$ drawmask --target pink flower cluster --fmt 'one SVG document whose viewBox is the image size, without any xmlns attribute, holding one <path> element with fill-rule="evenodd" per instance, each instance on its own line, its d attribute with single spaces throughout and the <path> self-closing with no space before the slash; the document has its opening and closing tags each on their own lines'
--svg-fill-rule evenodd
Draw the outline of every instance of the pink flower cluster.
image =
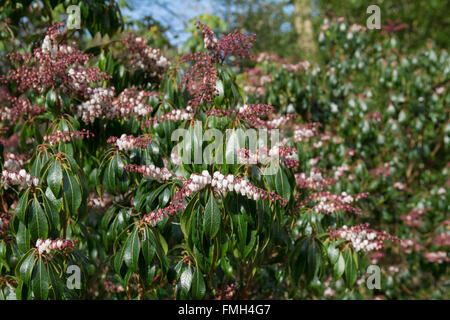
<svg viewBox="0 0 450 320">
<path fill-rule="evenodd" d="M 311 139 L 317 135 L 318 133 L 318 128 L 320 127 L 320 123 L 310 123 L 300 127 L 294 131 L 294 141 L 298 142 L 307 141 Z"/>
<path fill-rule="evenodd" d="M 432 244 L 436 246 L 450 246 L 450 234 L 446 233 L 441 233 L 437 235 L 432 239 Z"/>
<path fill-rule="evenodd" d="M 423 253 L 423 257 L 428 261 L 432 263 L 436 263 L 440 264 L 450 262 L 450 259 L 446 251 L 438 251 L 436 252 L 427 252 Z"/>
<path fill-rule="evenodd" d="M 396 237 L 389 234 L 385 231 L 379 232 L 369 228 L 369 224 L 367 223 L 349 227 L 345 226 L 336 230 L 330 230 L 331 237 L 336 238 L 340 238 L 351 242 L 353 247 L 357 251 L 368 251 L 379 250 L 384 247 L 384 241 L 399 242 L 397 241 L 401 241 Z"/>
<path fill-rule="evenodd" d="M 405 224 L 412 228 L 417 227 L 421 227 L 423 224 L 423 215 L 427 212 L 431 210 L 427 208 L 425 209 L 413 209 L 407 214 L 402 215 L 401 214 L 400 219 L 405 222 Z"/>
<path fill-rule="evenodd" d="M 327 191 L 325 192 L 318 192 L 311 195 L 307 197 L 302 201 L 297 204 L 297 209 L 304 206 L 311 202 L 317 202 L 312 208 L 312 210 L 318 213 L 325 214 L 331 214 L 335 212 L 341 211 L 353 213 L 359 216 L 362 212 L 362 209 L 351 206 L 351 202 L 352 203 L 361 199 L 368 197 L 368 193 L 362 193 L 354 195 L 347 194 L 346 192 L 342 192 L 340 195 L 331 193 Z"/>
<path fill-rule="evenodd" d="M 120 41 L 126 46 L 128 56 L 126 57 L 130 59 L 130 66 L 141 68 L 145 72 L 152 76 L 162 76 L 167 70 L 170 66 L 170 61 L 162 55 L 159 49 L 155 49 L 148 46 L 145 41 L 142 37 L 137 37 L 133 34 L 129 34 L 127 38 Z"/>
<path fill-rule="evenodd" d="M 48 239 L 44 240 L 40 238 L 36 242 L 35 246 L 38 251 L 39 255 L 41 255 L 44 253 L 51 253 L 51 251 L 55 250 L 62 251 L 67 248 L 74 248 L 77 241 L 78 240 L 60 239 L 54 239 L 56 240 Z"/>
<path fill-rule="evenodd" d="M 2 106 L 0 110 L 0 121 L 8 121 L 14 123 L 18 121 L 20 117 L 24 116 L 29 115 L 33 116 L 41 113 L 44 110 L 38 106 L 31 103 L 29 99 L 22 97 L 16 98 L 18 97 L 13 97 L 8 93 L 6 93 L 5 96 L 1 97 L 1 100 L 6 101 L 10 106 Z"/>
<path fill-rule="evenodd" d="M 171 122 L 178 121 L 190 120 L 194 118 L 194 114 L 192 109 L 193 108 L 189 106 L 185 109 L 176 109 L 169 112 L 165 114 L 158 116 L 152 117 L 147 120 L 145 125 L 148 127 L 152 126 L 158 122 L 171 121 Z"/>
<path fill-rule="evenodd" d="M 400 243 L 403 251 L 408 254 L 412 253 L 414 251 L 420 251 L 424 249 L 425 248 L 421 245 L 419 243 L 417 238 L 412 238 L 414 239 L 402 239 Z"/>
<path fill-rule="evenodd" d="M 2 171 L 1 181 L 4 187 L 4 189 L 8 189 L 10 186 L 15 185 L 19 185 L 19 188 L 24 189 L 38 186 L 39 181 L 37 177 L 32 176 L 23 169 L 22 168 L 19 172 L 15 171 L 11 171 L 5 170 Z"/>
<path fill-rule="evenodd" d="M 336 183 L 336 179 L 330 178 L 325 178 L 323 177 L 320 169 L 316 168 L 312 168 L 309 177 L 304 173 L 295 174 L 296 181 L 297 185 L 300 189 L 307 189 L 305 188 L 323 190 L 328 186 Z"/>
<path fill-rule="evenodd" d="M 29 89 L 42 93 L 48 88 L 55 89 L 61 87 L 67 94 L 76 93 L 83 96 L 90 83 L 96 83 L 108 79 L 108 75 L 102 72 L 97 68 L 91 68 L 85 67 L 90 58 L 89 56 L 71 46 L 63 45 L 58 45 L 58 39 L 61 35 L 61 28 L 65 25 L 61 23 L 57 23 L 49 28 L 42 44 L 41 48 L 36 48 L 32 54 L 10 54 L 8 58 L 21 65 L 16 69 L 10 71 L 7 75 L 3 77 L 3 81 L 12 81 L 17 83 L 19 92 L 24 92 Z"/>
<path fill-rule="evenodd" d="M 60 142 L 67 142 L 71 140 L 72 138 L 79 139 L 86 139 L 94 137 L 94 134 L 85 129 L 83 129 L 80 131 L 73 132 L 67 131 L 63 132 L 59 130 L 56 131 L 51 134 L 43 136 L 44 141 L 48 141 L 50 145 L 54 145 L 59 143 Z"/>
<path fill-rule="evenodd" d="M 215 36 L 213 31 L 205 24 L 198 21 L 196 24 L 198 29 L 201 29 L 204 36 L 204 44 L 209 53 L 213 58 L 215 62 L 223 63 L 228 58 L 232 56 L 242 58 L 251 57 L 250 51 L 256 38 L 255 34 L 247 35 L 240 33 L 236 30 L 218 39 Z"/>
<path fill-rule="evenodd" d="M 129 151 L 133 149 L 134 148 L 139 148 L 146 149 L 148 145 L 152 143 L 152 139 L 149 135 L 145 135 L 141 137 L 135 137 L 131 135 L 122 134 L 120 138 L 114 137 L 110 137 L 107 141 L 107 143 L 113 143 L 117 146 L 119 150 Z"/>
</svg>

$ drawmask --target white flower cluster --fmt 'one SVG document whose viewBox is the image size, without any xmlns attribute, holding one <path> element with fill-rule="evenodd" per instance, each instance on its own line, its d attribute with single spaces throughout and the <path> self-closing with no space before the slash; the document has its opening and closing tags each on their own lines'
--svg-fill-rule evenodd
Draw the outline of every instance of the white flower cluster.
<svg viewBox="0 0 450 320">
<path fill-rule="evenodd" d="M 150 114 L 153 110 L 152 106 L 146 105 L 147 96 L 145 95 L 145 91 L 139 91 L 135 97 L 130 97 L 126 88 L 119 96 L 117 101 L 113 102 L 113 110 L 114 114 L 126 118 L 124 119 L 129 119 L 134 116 L 141 117 Z"/>
<path fill-rule="evenodd" d="M 23 169 L 22 168 L 19 172 L 13 171 L 3 170 L 1 180 L 4 185 L 4 189 L 6 189 L 10 187 L 8 186 L 15 185 L 19 185 L 21 189 L 29 188 L 30 187 L 34 186 L 34 187 L 38 186 L 39 181 L 37 177 L 32 176 Z"/>
<path fill-rule="evenodd" d="M 164 115 L 164 119 L 170 121 L 176 121 L 185 120 L 189 120 L 193 118 L 192 108 L 189 105 L 185 110 L 181 109 L 179 109 L 173 110 Z"/>
<path fill-rule="evenodd" d="M 21 159 L 17 158 L 15 154 L 11 153 L 9 153 L 6 155 L 6 159 L 4 163 L 4 167 L 6 170 L 13 171 L 18 171 L 22 168 L 23 164 L 23 162 Z"/>
<path fill-rule="evenodd" d="M 341 230 L 339 230 L 338 235 L 341 238 L 351 242 L 356 251 L 370 251 L 379 249 L 380 245 L 377 240 L 377 232 L 370 232 L 363 230 L 359 232 L 355 232 L 351 230 L 347 226 L 343 226 Z"/>
<path fill-rule="evenodd" d="M 201 174 L 197 174 L 195 173 L 191 174 L 190 179 L 191 181 L 188 183 L 187 188 L 191 193 L 193 193 L 203 189 L 212 182 L 211 176 L 207 170 L 203 170 Z"/>
<path fill-rule="evenodd" d="M 49 253 L 53 250 L 62 250 L 67 247 L 74 247 L 73 243 L 71 241 L 64 239 L 58 239 L 54 240 L 48 239 L 44 240 L 42 239 L 38 239 L 35 246 L 38 250 L 38 252 L 40 255 L 44 253 Z"/>
<path fill-rule="evenodd" d="M 122 134 L 120 138 L 116 140 L 116 142 L 115 143 L 119 150 L 122 150 L 127 151 L 132 150 L 135 146 L 136 148 L 136 139 L 134 136 L 130 135 Z"/>
<path fill-rule="evenodd" d="M 187 186 L 190 192 L 195 192 L 203 189 L 208 185 L 214 186 L 215 191 L 220 193 L 224 196 L 229 192 L 233 191 L 256 201 L 260 199 L 261 194 L 254 185 L 250 184 L 247 180 L 239 178 L 234 177 L 232 174 L 224 175 L 218 171 L 214 172 L 212 178 L 208 170 L 203 170 L 201 175 L 196 173 L 191 174 L 191 182 Z"/>
<path fill-rule="evenodd" d="M 113 99 L 115 92 L 114 88 L 92 88 L 90 91 L 91 94 L 90 99 L 77 106 L 77 110 L 76 117 L 82 119 L 85 123 L 92 122 L 97 118 L 111 118 L 114 114 L 112 108 L 111 109 Z"/>
<path fill-rule="evenodd" d="M 170 179 L 173 175 L 167 168 L 161 168 L 154 166 L 156 165 L 151 164 L 150 166 L 141 166 L 141 169 L 143 169 L 143 174 L 144 178 L 151 178 L 156 180 L 161 183 L 166 181 Z"/>
<path fill-rule="evenodd" d="M 225 176 L 221 172 L 216 171 L 213 175 L 213 180 L 212 178 L 211 184 L 216 190 L 221 193 L 225 196 L 229 191 L 233 191 L 256 201 L 260 199 L 261 195 L 255 187 L 254 185 L 250 184 L 247 180 L 234 177 L 231 173 Z"/>
<path fill-rule="evenodd" d="M 153 67 L 152 65 L 154 65 L 158 68 L 162 69 L 163 70 L 167 70 L 170 66 L 170 62 L 166 57 L 162 56 L 159 49 L 154 49 L 149 47 L 145 47 L 144 53 L 146 57 L 139 56 L 140 59 L 136 62 L 137 66 L 142 69 L 148 69 L 153 72 L 152 73 L 152 74 L 156 74 L 156 72 Z M 142 42 L 145 40 L 144 39 L 140 37 L 136 37 L 136 42 Z M 147 62 L 149 61 L 144 58 L 148 58 L 150 61 L 150 63 Z"/>
</svg>

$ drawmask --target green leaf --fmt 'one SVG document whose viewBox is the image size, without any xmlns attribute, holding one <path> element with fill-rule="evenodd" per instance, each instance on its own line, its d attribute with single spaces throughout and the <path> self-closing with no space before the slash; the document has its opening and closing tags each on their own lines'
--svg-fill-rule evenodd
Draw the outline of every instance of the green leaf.
<svg viewBox="0 0 450 320">
<path fill-rule="evenodd" d="M 188 265 L 188 267 L 186 267 L 180 277 L 179 283 L 182 291 L 185 295 L 190 290 L 192 281 L 193 279 L 193 274 L 191 269 Z"/>
<path fill-rule="evenodd" d="M 213 194 L 211 194 L 206 205 L 203 220 L 204 231 L 206 235 L 209 235 L 211 239 L 216 235 L 219 230 L 221 221 L 221 217 L 220 210 L 216 202 Z"/>
<path fill-rule="evenodd" d="M 154 257 L 156 250 L 155 246 L 151 239 L 150 232 L 147 226 L 144 230 L 144 235 L 143 239 L 141 243 L 142 247 L 142 253 L 146 263 L 148 265 L 152 264 L 152 261 Z"/>
<path fill-rule="evenodd" d="M 192 282 L 191 286 L 192 290 L 191 291 L 194 298 L 195 299 L 201 299 L 204 297 L 206 289 L 205 290 L 205 285 L 203 277 L 198 267 L 196 267 L 196 269 L 192 278 Z"/>
<path fill-rule="evenodd" d="M 334 276 L 335 280 L 338 280 L 343 274 L 345 270 L 345 262 L 343 257 L 342 254 L 339 254 L 336 264 L 334 266 Z"/>
<path fill-rule="evenodd" d="M 61 185 L 62 179 L 63 179 L 62 170 L 58 160 L 55 159 L 50 167 L 47 177 L 47 182 L 49 186 L 49 187 L 55 196 L 58 196 Z"/>
<path fill-rule="evenodd" d="M 138 262 L 140 247 L 140 243 L 139 236 L 137 228 L 135 228 L 135 229 L 128 238 L 125 245 L 124 258 L 126 265 L 130 268 L 132 272 L 136 272 L 138 268 Z"/>
<path fill-rule="evenodd" d="M 16 274 L 20 276 L 21 280 L 25 283 L 28 283 L 30 280 L 35 263 L 35 256 L 33 251 L 31 250 L 23 257 L 21 259 L 18 264 L 16 268 Z"/>
<path fill-rule="evenodd" d="M 32 282 L 32 288 L 35 298 L 39 300 L 46 300 L 48 296 L 49 284 L 47 266 L 45 265 L 42 257 L 39 257 L 36 263 L 33 271 Z"/>
<path fill-rule="evenodd" d="M 284 199 L 289 200 L 290 196 L 290 185 L 288 179 L 286 175 L 280 167 L 277 172 L 275 179 L 276 192 L 284 198 Z"/>
<path fill-rule="evenodd" d="M 347 287 L 352 287 L 356 281 L 357 279 L 357 267 L 350 249 L 348 249 L 344 251 L 345 268 L 344 279 Z"/>
<path fill-rule="evenodd" d="M 71 172 L 64 168 L 63 177 L 63 189 L 64 195 L 63 193 L 64 204 L 66 209 L 71 215 L 75 214 L 77 209 L 80 207 L 82 199 L 80 185 Z"/>
<path fill-rule="evenodd" d="M 48 224 L 47 219 L 43 210 L 37 198 L 34 198 L 29 209 L 30 210 L 29 215 L 29 222 L 28 224 L 32 241 L 36 241 L 39 237 L 40 238 L 46 239 L 48 234 Z"/>
<path fill-rule="evenodd" d="M 335 265 L 338 260 L 339 256 L 339 251 L 335 246 L 333 243 L 330 243 L 327 250 L 328 257 L 332 265 Z"/>
<path fill-rule="evenodd" d="M 26 189 L 20 198 L 17 204 L 15 211 L 16 211 L 16 215 L 19 220 L 24 223 L 26 222 L 26 216 L 28 204 L 29 193 L 29 189 Z"/>
<path fill-rule="evenodd" d="M 16 236 L 16 240 L 17 246 L 21 252 L 25 253 L 26 252 L 30 249 L 30 244 L 31 238 L 29 230 L 26 227 L 22 222 L 19 222 L 19 225 L 18 230 Z"/>
<path fill-rule="evenodd" d="M 180 223 L 181 229 L 186 240 L 187 239 L 189 238 L 190 232 L 192 225 L 192 219 L 196 204 L 197 204 L 198 198 L 198 192 L 195 197 L 195 198 L 191 199 L 191 200 L 186 207 L 186 209 L 182 211 L 180 219 Z"/>
<path fill-rule="evenodd" d="M 43 200 L 43 208 L 47 218 L 54 230 L 58 229 L 60 222 L 60 218 L 57 210 L 53 203 L 44 195 L 42 196 Z"/>
</svg>

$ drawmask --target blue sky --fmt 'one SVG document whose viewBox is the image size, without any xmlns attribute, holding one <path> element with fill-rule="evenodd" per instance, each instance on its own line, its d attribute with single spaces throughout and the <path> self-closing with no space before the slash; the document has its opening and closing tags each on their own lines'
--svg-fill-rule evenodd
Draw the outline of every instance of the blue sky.
<svg viewBox="0 0 450 320">
<path fill-rule="evenodd" d="M 164 25 L 170 27 L 170 30 L 166 34 L 170 42 L 175 45 L 181 45 L 189 36 L 184 30 L 188 24 L 189 20 L 203 13 L 219 15 L 220 17 L 220 10 L 217 10 L 217 3 L 213 0 L 159 0 L 155 1 L 151 0 L 132 0 L 127 2 L 132 8 L 131 10 L 127 8 L 123 9 L 124 14 L 129 17 L 135 19 L 139 19 L 149 15 Z"/>
</svg>

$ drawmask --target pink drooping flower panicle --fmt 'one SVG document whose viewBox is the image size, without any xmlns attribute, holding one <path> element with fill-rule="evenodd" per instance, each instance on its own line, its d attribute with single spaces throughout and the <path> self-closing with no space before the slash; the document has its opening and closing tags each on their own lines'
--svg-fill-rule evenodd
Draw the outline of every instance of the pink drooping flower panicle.
<svg viewBox="0 0 450 320">
<path fill-rule="evenodd" d="M 329 229 L 330 234 L 332 238 L 338 238 L 346 240 L 350 242 L 356 251 L 363 251 L 367 252 L 380 250 L 384 248 L 384 241 L 397 242 L 401 241 L 395 236 L 391 235 L 385 231 L 380 232 L 370 228 L 368 223 L 365 223 L 349 227 L 345 225 L 341 228 L 334 230 Z"/>
<path fill-rule="evenodd" d="M 182 61 L 189 64 L 189 66 L 185 71 L 182 78 L 184 86 L 191 97 L 188 103 L 193 109 L 195 114 L 202 103 L 211 104 L 214 97 L 218 94 L 216 86 L 217 75 L 213 59 L 210 55 L 204 52 L 198 52 L 193 54 L 187 54 L 182 57 Z"/>
<path fill-rule="evenodd" d="M 325 190 L 324 192 L 317 192 L 312 194 L 297 204 L 297 208 L 303 207 L 312 202 L 314 203 L 313 207 L 310 209 L 316 212 L 322 214 L 330 214 L 341 211 L 346 212 L 353 213 L 357 215 L 361 215 L 362 211 L 360 208 L 354 207 L 351 204 L 358 201 L 363 198 L 367 198 L 369 193 L 361 193 L 353 195 L 347 194 L 345 191 L 340 194 L 334 194 Z"/>
<path fill-rule="evenodd" d="M 422 209 L 412 209 L 408 214 L 404 214 L 400 216 L 400 219 L 407 225 L 412 228 L 421 227 L 424 223 L 424 214 L 430 211 L 432 209 L 426 208 Z"/>
<path fill-rule="evenodd" d="M 149 74 L 151 76 L 162 76 L 169 68 L 171 63 L 167 58 L 162 55 L 159 49 L 153 48 L 147 45 L 145 41 L 142 37 L 138 37 L 131 33 L 124 39 L 120 41 L 123 43 L 127 49 L 127 58 L 130 59 L 130 65 L 138 68 Z"/>
<path fill-rule="evenodd" d="M 294 132 L 294 138 L 293 136 L 294 141 L 299 142 L 307 141 L 317 136 L 318 134 L 318 128 L 320 127 L 320 123 L 316 122 L 317 123 L 311 123 L 301 126 L 298 127 Z"/>
<path fill-rule="evenodd" d="M 19 185 L 19 189 L 24 189 L 33 187 L 37 187 L 39 183 L 39 179 L 30 175 L 32 174 L 27 173 L 23 168 L 19 171 L 13 171 L 3 170 L 2 172 L 1 181 L 3 185 L 4 189 L 8 189 L 10 187 L 14 185 Z"/>
<path fill-rule="evenodd" d="M 409 239 L 401 239 L 400 244 L 403 251 L 404 252 L 408 254 L 409 254 L 415 251 L 420 251 L 424 250 L 424 246 L 420 244 L 418 239 L 416 238 L 413 238 Z"/>
<path fill-rule="evenodd" d="M 123 167 L 125 171 L 132 172 L 136 172 L 142 174 L 144 178 L 149 178 L 154 179 L 161 183 L 162 183 L 169 180 L 170 179 L 175 176 L 174 173 L 173 173 L 166 168 L 165 167 L 161 168 L 156 166 L 152 164 L 148 166 L 144 165 L 142 165 L 128 164 Z"/>
<path fill-rule="evenodd" d="M 51 146 L 52 144 L 52 146 L 61 142 L 67 142 L 73 139 L 86 139 L 93 138 L 95 135 L 88 130 L 84 129 L 80 130 L 82 131 L 69 132 L 71 131 L 63 131 L 57 130 L 54 132 L 50 134 L 46 135 L 43 136 L 43 140 L 47 142 L 47 140 Z"/>
<path fill-rule="evenodd" d="M 296 182 L 297 186 L 301 189 L 310 189 L 323 190 L 327 188 L 328 186 L 337 183 L 336 179 L 323 177 L 320 169 L 316 168 L 312 168 L 309 176 L 303 172 L 296 174 L 295 175 Z"/>
<path fill-rule="evenodd" d="M 264 164 L 268 164 L 281 159 L 285 165 L 289 168 L 293 168 L 299 166 L 299 161 L 293 157 L 297 154 L 297 150 L 291 147 L 283 146 L 281 141 L 280 143 L 269 149 L 267 146 L 257 149 L 253 152 L 250 150 L 242 148 L 237 151 L 237 158 L 240 164 L 249 165 Z"/>
<path fill-rule="evenodd" d="M 16 123 L 22 117 L 29 115 L 34 116 L 42 113 L 45 110 L 37 105 L 33 105 L 30 100 L 24 97 L 13 97 L 8 93 L 0 99 L 7 103 L 7 105 L 0 106 L 0 121 L 8 121 L 11 123 Z"/>
<path fill-rule="evenodd" d="M 41 47 L 34 49 L 33 53 L 29 54 L 19 54 L 15 53 L 7 56 L 10 60 L 20 65 L 16 70 L 11 70 L 6 76 L 2 77 L 3 81 L 11 81 L 17 83 L 19 92 L 24 92 L 30 89 L 42 93 L 49 88 L 55 89 L 62 88 L 65 93 L 69 95 L 73 93 L 80 95 L 85 95 L 84 91 L 88 88 L 90 84 L 99 82 L 110 78 L 107 74 L 101 71 L 97 68 L 90 68 L 85 66 L 91 57 L 72 46 L 64 45 L 59 44 L 57 39 L 61 34 L 60 29 L 65 25 L 61 23 L 57 23 L 49 28 L 44 39 Z"/>
<path fill-rule="evenodd" d="M 141 137 L 135 137 L 131 135 L 122 134 L 120 138 L 114 137 L 112 137 L 108 138 L 107 143 L 112 143 L 116 146 L 117 146 L 119 150 L 129 151 L 135 148 L 141 148 L 145 150 L 149 144 L 153 143 L 152 142 L 150 135 L 144 135 Z"/>
<path fill-rule="evenodd" d="M 249 123 L 251 127 L 260 128 L 267 128 L 266 121 L 260 118 L 267 117 L 274 112 L 274 107 L 264 104 L 254 104 L 250 105 L 244 105 L 239 108 L 236 117 L 239 120 L 243 120 Z"/>
<path fill-rule="evenodd" d="M 36 242 L 35 247 L 38 251 L 39 255 L 41 255 L 44 253 L 51 253 L 51 252 L 56 250 L 58 251 L 62 251 L 67 248 L 75 248 L 75 243 L 78 241 L 74 239 L 63 239 L 59 238 L 54 240 L 50 239 L 42 240 L 44 239 L 39 238 Z"/>
<path fill-rule="evenodd" d="M 144 221 L 154 226 L 160 221 L 170 216 L 174 215 L 179 211 L 184 209 L 186 205 L 183 203 L 183 199 L 190 196 L 194 193 L 204 189 L 209 185 L 213 187 L 215 192 L 224 196 L 229 192 L 233 191 L 256 201 L 260 199 L 268 199 L 273 202 L 278 200 L 282 206 L 287 205 L 287 200 L 274 192 L 268 192 L 250 183 L 245 179 L 233 176 L 232 174 L 224 175 L 218 171 L 214 172 L 213 177 L 206 169 L 200 174 L 192 173 L 189 179 L 185 179 L 179 178 L 183 183 L 182 187 L 177 191 L 167 207 L 146 214 L 143 218 Z"/>
<path fill-rule="evenodd" d="M 270 120 L 266 121 L 265 126 L 268 129 L 272 129 L 279 128 L 297 117 L 297 114 L 288 114 L 284 115 L 280 115 L 276 117 L 274 117 Z"/>
<path fill-rule="evenodd" d="M 153 226 L 156 226 L 158 222 L 164 219 L 177 214 L 180 210 L 184 210 L 186 206 L 182 201 L 193 193 L 186 187 L 192 182 L 190 178 L 189 180 L 185 180 L 181 188 L 176 191 L 173 198 L 169 203 L 167 207 L 153 211 L 145 215 L 142 219 L 145 222 Z"/>
<path fill-rule="evenodd" d="M 205 111 L 206 115 L 211 116 L 219 117 L 220 118 L 225 117 L 229 117 L 234 116 L 237 114 L 237 110 L 225 109 L 221 109 L 213 108 Z"/>
<path fill-rule="evenodd" d="M 10 152 L 6 152 L 4 156 L 5 161 L 4 162 L 4 169 L 10 171 L 18 171 L 23 168 L 24 162 L 26 160 L 25 156 L 21 155 L 18 155 Z"/>
<path fill-rule="evenodd" d="M 255 34 L 246 35 L 236 30 L 218 39 L 210 27 L 198 21 L 196 23 L 198 29 L 202 31 L 204 38 L 204 44 L 209 53 L 214 58 L 214 62 L 221 63 L 225 62 L 226 59 L 232 56 L 239 58 L 251 58 L 252 56 L 250 52 L 256 39 Z"/>
<path fill-rule="evenodd" d="M 148 127 L 150 127 L 157 123 L 161 122 L 170 121 L 170 122 L 179 121 L 190 120 L 194 118 L 194 116 L 193 109 L 189 106 L 185 109 L 175 109 L 165 114 L 163 114 L 159 116 L 152 117 L 147 120 L 145 124 Z"/>
<path fill-rule="evenodd" d="M 450 258 L 448 257 L 448 253 L 445 251 L 437 251 L 435 252 L 427 252 L 423 253 L 423 256 L 428 262 L 441 264 L 445 262 L 446 263 L 450 262 Z"/>
</svg>

